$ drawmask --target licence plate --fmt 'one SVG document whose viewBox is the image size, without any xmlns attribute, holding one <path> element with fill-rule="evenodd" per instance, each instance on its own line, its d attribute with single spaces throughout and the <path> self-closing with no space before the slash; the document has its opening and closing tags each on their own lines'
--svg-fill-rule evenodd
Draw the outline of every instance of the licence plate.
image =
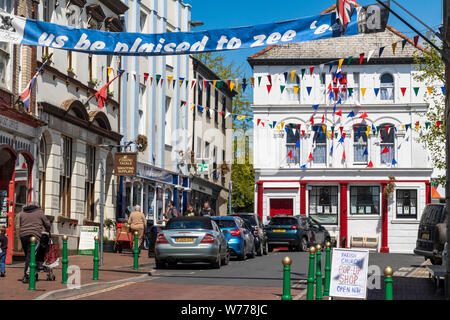
<svg viewBox="0 0 450 320">
<path fill-rule="evenodd" d="M 284 232 L 287 230 L 283 229 L 274 229 L 271 231 L 276 232 Z"/>
<path fill-rule="evenodd" d="M 176 238 L 176 242 L 179 243 L 192 243 L 194 242 L 194 238 L 178 237 L 180 238 Z"/>
<path fill-rule="evenodd" d="M 429 234 L 427 233 L 423 233 L 421 237 L 423 238 L 421 239 L 429 239 Z"/>
</svg>

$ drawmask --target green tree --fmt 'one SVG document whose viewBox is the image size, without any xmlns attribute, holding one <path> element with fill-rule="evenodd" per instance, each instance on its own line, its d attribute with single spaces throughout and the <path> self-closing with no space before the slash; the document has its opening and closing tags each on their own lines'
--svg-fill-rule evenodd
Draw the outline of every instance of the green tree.
<svg viewBox="0 0 450 320">
<path fill-rule="evenodd" d="M 446 167 L 446 155 L 445 144 L 446 140 L 445 129 L 445 99 L 439 90 L 433 90 L 431 96 L 427 97 L 428 109 L 424 115 L 431 124 L 427 132 L 419 137 L 418 141 L 422 143 L 430 152 L 434 167 L 445 171 Z M 445 83 L 445 68 L 444 63 L 439 52 L 427 43 L 424 45 L 425 51 L 416 53 L 414 57 L 416 70 L 419 73 L 415 73 L 413 77 L 416 81 L 423 83 L 427 86 L 432 86 L 438 83 Z M 445 185 L 446 178 L 445 173 L 438 176 L 438 184 Z M 435 124 L 438 121 L 442 122 L 439 130 Z M 433 41 L 436 45 L 437 43 L 434 38 Z"/>
<path fill-rule="evenodd" d="M 254 208 L 254 172 L 250 157 L 252 145 L 251 136 L 249 138 L 247 133 L 252 133 L 253 121 L 253 111 L 251 107 L 251 98 L 250 79 L 247 77 L 247 87 L 244 92 L 242 85 L 243 72 L 241 66 L 236 66 L 233 62 L 227 63 L 223 55 L 215 53 L 201 53 L 194 56 L 206 66 L 213 71 L 224 81 L 229 80 L 240 79 L 239 84 L 232 89 L 235 93 L 232 106 L 233 120 L 233 159 L 231 176 L 232 182 L 232 207 L 234 212 L 253 212 Z M 235 119 L 234 115 L 245 116 L 242 120 Z M 237 148 L 236 145 L 244 145 L 246 148 Z"/>
</svg>

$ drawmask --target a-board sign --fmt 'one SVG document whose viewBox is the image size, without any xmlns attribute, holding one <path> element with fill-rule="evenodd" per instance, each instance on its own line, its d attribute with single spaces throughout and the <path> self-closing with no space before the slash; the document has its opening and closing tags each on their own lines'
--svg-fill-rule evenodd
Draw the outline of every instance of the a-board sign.
<svg viewBox="0 0 450 320">
<path fill-rule="evenodd" d="M 99 231 L 99 227 L 95 226 L 80 226 L 80 234 L 78 250 L 78 254 L 81 255 L 92 255 L 94 254 L 95 244 L 95 239 L 94 241 L 95 236 L 98 236 Z"/>
<path fill-rule="evenodd" d="M 137 160 L 137 153 L 115 153 L 114 158 L 114 171 L 115 175 L 120 176 L 136 176 Z"/>
<path fill-rule="evenodd" d="M 331 272 L 330 295 L 332 297 L 357 298 L 366 299 L 367 295 L 367 279 L 368 269 L 369 251 L 361 249 L 350 249 L 334 248 L 332 254 Z"/>
</svg>

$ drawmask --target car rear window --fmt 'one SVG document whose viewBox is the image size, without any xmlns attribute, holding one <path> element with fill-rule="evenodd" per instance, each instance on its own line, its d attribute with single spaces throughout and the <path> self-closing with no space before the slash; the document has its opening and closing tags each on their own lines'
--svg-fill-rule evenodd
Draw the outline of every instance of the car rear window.
<svg viewBox="0 0 450 320">
<path fill-rule="evenodd" d="M 176 220 L 174 221 L 170 221 L 168 225 L 167 224 L 166 229 L 206 229 L 210 230 L 213 229 L 212 224 L 205 221 L 193 220 Z"/>
<path fill-rule="evenodd" d="M 269 224 L 272 225 L 295 225 L 298 223 L 297 219 L 293 218 L 272 218 Z"/>
<path fill-rule="evenodd" d="M 247 224 L 253 226 L 257 225 L 257 223 L 254 217 L 255 216 L 247 215 L 239 215 L 239 217 L 243 219 Z"/>
<path fill-rule="evenodd" d="M 443 211 L 441 206 L 437 206 L 431 205 L 432 206 L 427 206 L 423 214 L 421 219 L 421 223 L 426 224 L 435 224 L 442 223 L 445 217 L 445 211 L 444 209 Z"/>
<path fill-rule="evenodd" d="M 236 228 L 236 222 L 233 220 L 218 219 L 214 219 L 214 220 L 219 227 L 220 228 Z"/>
</svg>

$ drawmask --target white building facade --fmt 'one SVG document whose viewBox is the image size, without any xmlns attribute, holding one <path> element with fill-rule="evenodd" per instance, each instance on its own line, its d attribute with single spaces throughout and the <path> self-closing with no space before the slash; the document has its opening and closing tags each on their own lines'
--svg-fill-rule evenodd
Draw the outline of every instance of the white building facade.
<svg viewBox="0 0 450 320">
<path fill-rule="evenodd" d="M 429 127 L 422 115 L 427 111 L 428 84 L 418 83 L 413 79 L 414 69 L 413 55 L 422 51 L 408 38 L 389 26 L 385 32 L 271 47 L 247 58 L 254 71 L 254 122 L 255 211 L 265 220 L 277 214 L 308 215 L 325 226 L 340 247 L 361 246 L 361 242 L 372 241 L 373 248 L 381 252 L 412 253 L 415 247 L 419 222 L 425 205 L 431 201 L 430 180 L 433 172 L 432 163 L 426 149 L 415 139 Z M 440 90 L 441 84 L 433 84 L 433 90 Z M 343 57 L 340 75 L 336 71 Z M 360 53 L 365 54 L 360 64 Z"/>
</svg>

